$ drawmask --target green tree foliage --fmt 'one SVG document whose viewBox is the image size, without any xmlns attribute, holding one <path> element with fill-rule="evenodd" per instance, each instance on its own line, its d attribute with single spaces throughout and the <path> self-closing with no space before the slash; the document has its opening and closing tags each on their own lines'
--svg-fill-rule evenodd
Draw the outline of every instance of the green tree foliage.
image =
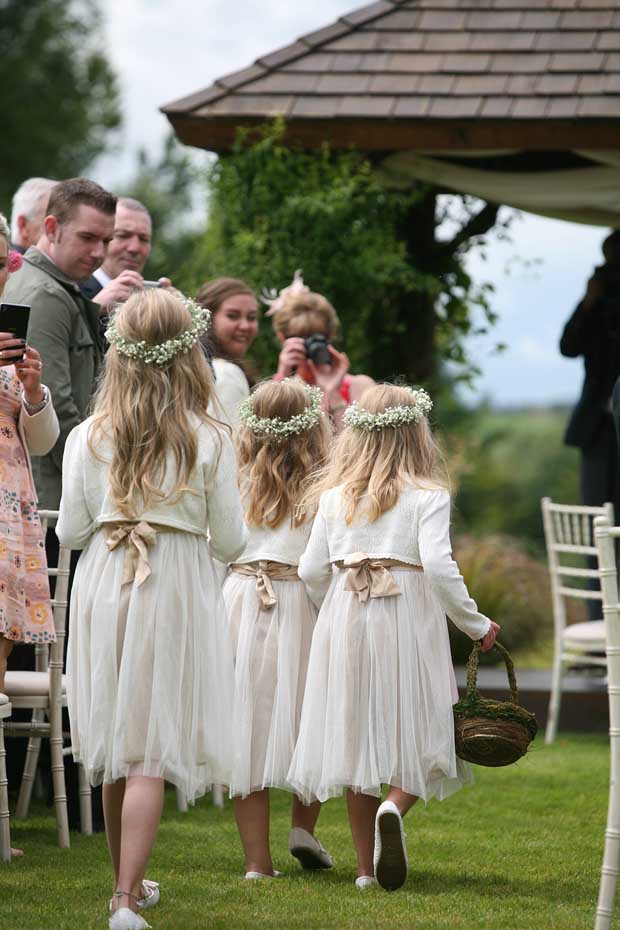
<svg viewBox="0 0 620 930">
<path fill-rule="evenodd" d="M 7 210 L 13 192 L 25 178 L 39 175 L 61 179 L 79 174 L 107 145 L 109 132 L 120 124 L 117 82 L 102 50 L 101 21 L 96 4 L 89 0 L 1 0 L 0 7 L 0 97 L 2 101 L 2 171 L 0 175 L 0 202 Z"/>
<path fill-rule="evenodd" d="M 232 152 L 217 161 L 210 175 L 210 218 L 208 230 L 197 247 L 186 282 L 195 288 L 206 278 L 224 274 L 243 277 L 257 289 L 282 287 L 289 283 L 296 268 L 302 268 L 305 282 L 331 299 L 343 322 L 344 341 L 354 369 L 381 378 L 405 377 L 409 381 L 427 381 L 438 373 L 440 359 L 452 359 L 468 367 L 462 341 L 473 328 L 474 308 L 481 308 L 485 320 L 493 321 L 485 289 L 476 287 L 464 269 L 463 254 L 495 223 L 497 208 L 484 205 L 477 213 L 471 199 L 462 198 L 462 211 L 452 238 L 441 241 L 436 230 L 443 217 L 437 190 L 419 186 L 404 192 L 383 187 L 367 158 L 354 151 L 333 151 L 325 144 L 318 152 L 285 146 L 283 121 L 277 121 L 256 133 L 241 133 Z M 266 372 L 274 366 L 276 349 L 272 336 L 265 332 L 257 345 L 258 360 Z"/>
<path fill-rule="evenodd" d="M 556 409 L 509 412 L 494 412 L 481 408 L 462 420 L 460 438 L 453 432 L 449 440 L 451 469 L 458 491 L 456 499 L 457 528 L 480 537 L 490 534 L 508 534 L 520 539 L 534 555 L 544 559 L 544 540 L 540 502 L 542 497 L 547 496 L 560 503 L 574 503 L 579 501 L 579 452 L 562 444 L 568 411 Z"/>
<path fill-rule="evenodd" d="M 145 271 L 146 278 L 171 277 L 176 285 L 182 286 L 183 269 L 195 244 L 197 234 L 193 226 L 193 200 L 198 180 L 198 173 L 186 151 L 172 133 L 167 137 L 161 157 L 153 158 L 144 150 L 139 151 L 135 176 L 122 190 L 122 195 L 137 199 L 147 207 L 151 215 L 153 227 L 153 246 Z"/>
</svg>

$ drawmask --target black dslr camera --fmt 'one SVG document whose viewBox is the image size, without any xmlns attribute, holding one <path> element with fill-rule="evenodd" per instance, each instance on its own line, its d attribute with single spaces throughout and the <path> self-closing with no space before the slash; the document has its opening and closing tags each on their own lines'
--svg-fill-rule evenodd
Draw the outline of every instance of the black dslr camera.
<svg viewBox="0 0 620 930">
<path fill-rule="evenodd" d="M 328 348 L 330 340 L 323 334 L 317 333 L 304 338 L 304 345 L 306 356 L 309 359 L 316 365 L 332 364 L 332 358 Z"/>
</svg>

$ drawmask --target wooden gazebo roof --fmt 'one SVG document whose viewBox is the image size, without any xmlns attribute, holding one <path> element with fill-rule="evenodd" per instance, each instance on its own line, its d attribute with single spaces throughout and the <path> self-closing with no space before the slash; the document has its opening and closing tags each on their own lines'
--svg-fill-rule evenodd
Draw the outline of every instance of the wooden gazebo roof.
<svg viewBox="0 0 620 930">
<path fill-rule="evenodd" d="M 250 126 L 281 113 L 286 118 L 289 138 L 313 147 L 327 138 L 334 146 L 355 145 L 368 152 L 384 153 L 411 150 L 431 152 L 537 150 L 563 151 L 620 149 L 620 0 L 381 0 L 338 19 L 332 24 L 263 57 L 245 69 L 220 78 L 205 89 L 162 107 L 182 142 L 218 152 L 230 149 L 238 125 Z"/>
</svg>

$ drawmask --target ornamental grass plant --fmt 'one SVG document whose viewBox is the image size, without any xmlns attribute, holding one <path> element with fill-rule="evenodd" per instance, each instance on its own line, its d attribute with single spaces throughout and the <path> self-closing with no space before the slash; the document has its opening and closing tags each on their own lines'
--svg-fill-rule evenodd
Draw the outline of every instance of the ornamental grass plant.
<svg viewBox="0 0 620 930">
<path fill-rule="evenodd" d="M 443 802 L 417 805 L 406 819 L 411 874 L 402 890 L 391 894 L 374 887 L 362 893 L 354 887 L 355 859 L 343 800 L 329 801 L 322 809 L 317 832 L 336 860 L 332 872 L 304 873 L 286 852 L 291 800 L 282 792 L 273 792 L 271 841 L 275 867 L 285 872 L 278 881 L 244 882 L 241 851 L 230 801 L 219 811 L 204 798 L 187 815 L 177 812 L 173 792 L 167 792 L 165 813 L 148 875 L 161 881 L 162 903 L 147 915 L 153 930 L 444 930 L 591 930 L 594 920 L 606 819 L 609 757 L 607 737 L 564 734 L 549 748 L 538 742 L 520 763 L 501 769 L 476 769 L 476 784 Z M 0 865 L 0 927 L 4 930 L 106 930 L 106 908 L 110 890 L 110 872 L 103 834 L 87 837 L 72 833 L 72 849 L 57 849 L 53 812 L 38 804 L 27 821 L 14 822 L 14 843 L 27 851 L 22 861 Z M 620 928 L 618 916 L 614 917 L 613 930 Z"/>
</svg>

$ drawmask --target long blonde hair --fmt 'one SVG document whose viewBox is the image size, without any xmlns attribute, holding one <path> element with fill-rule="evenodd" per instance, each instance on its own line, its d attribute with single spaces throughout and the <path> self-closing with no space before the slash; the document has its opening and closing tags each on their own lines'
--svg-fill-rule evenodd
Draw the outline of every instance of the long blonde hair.
<svg viewBox="0 0 620 930">
<path fill-rule="evenodd" d="M 214 390 L 212 375 L 199 341 L 188 352 L 175 355 L 168 364 L 160 366 L 122 355 L 112 344 L 107 352 L 104 371 L 93 401 L 93 422 L 88 441 L 92 453 L 98 457 L 101 440 L 107 439 L 112 447 L 109 475 L 113 501 L 123 515 L 132 518 L 155 503 L 165 501 L 174 502 L 185 489 L 197 459 L 198 445 L 195 420 L 217 424 L 206 412 Z M 176 296 L 165 289 L 143 289 L 134 293 L 117 311 L 114 319 L 117 329 L 127 340 L 155 345 L 176 337 L 193 325 L 190 311 Z M 165 492 L 161 488 L 170 451 L 174 460 L 177 476 L 173 490 Z"/>
<path fill-rule="evenodd" d="M 236 438 L 238 455 L 240 484 L 246 508 L 246 520 L 250 526 L 266 525 L 272 529 L 278 526 L 289 516 L 293 527 L 302 525 L 313 511 L 308 507 L 299 506 L 315 471 L 323 465 L 327 455 L 331 433 L 326 417 L 322 417 L 317 425 L 284 439 L 256 434 L 246 427 L 241 426 Z M 269 381 L 261 383 L 253 393 L 253 410 L 257 417 L 287 420 L 304 412 L 310 405 L 309 396 L 301 382 L 288 380 L 284 382 Z"/>
<path fill-rule="evenodd" d="M 372 523 L 395 505 L 405 483 L 427 489 L 448 488 L 448 483 L 443 458 L 433 437 L 426 417 L 422 417 L 419 421 L 376 430 L 368 430 L 347 426 L 335 440 L 328 463 L 318 475 L 306 495 L 303 502 L 307 506 L 315 506 L 322 492 L 341 485 L 343 498 L 346 503 L 345 522 L 350 525 L 358 513 Z M 416 400 L 407 389 L 391 384 L 380 384 L 368 388 L 360 398 L 359 407 L 370 413 L 381 413 L 389 407 L 414 405 Z"/>
</svg>

